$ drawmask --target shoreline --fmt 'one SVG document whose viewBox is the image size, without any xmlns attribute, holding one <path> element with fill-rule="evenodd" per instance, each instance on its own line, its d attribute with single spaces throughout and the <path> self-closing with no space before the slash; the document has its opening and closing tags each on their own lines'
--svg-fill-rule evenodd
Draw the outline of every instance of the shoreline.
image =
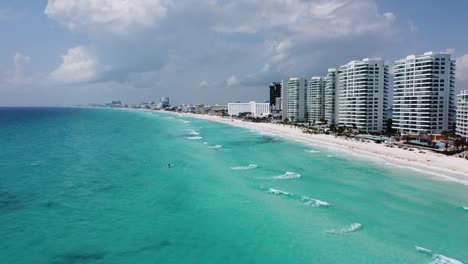
<svg viewBox="0 0 468 264">
<path fill-rule="evenodd" d="M 343 138 L 336 137 L 332 135 L 318 134 L 304 134 L 300 128 L 285 125 L 270 123 L 256 123 L 225 117 L 187 113 L 165 111 L 145 110 L 140 110 L 141 111 L 164 113 L 216 122 L 251 130 L 261 133 L 267 133 L 304 144 L 309 146 L 318 145 L 318 147 L 330 147 L 342 151 L 358 155 L 370 160 L 377 158 L 396 166 L 423 172 L 430 174 L 440 179 L 459 183 L 468 186 L 468 161 L 458 158 L 435 153 L 428 151 L 423 154 L 398 148 L 388 148 L 383 144 L 379 144 L 372 142 L 359 142 Z"/>
</svg>

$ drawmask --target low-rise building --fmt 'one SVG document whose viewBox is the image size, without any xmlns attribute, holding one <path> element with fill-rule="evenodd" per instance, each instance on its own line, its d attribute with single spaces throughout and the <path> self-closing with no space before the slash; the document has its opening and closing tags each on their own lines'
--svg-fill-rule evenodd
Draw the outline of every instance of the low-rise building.
<svg viewBox="0 0 468 264">
<path fill-rule="evenodd" d="M 270 115 L 270 107 L 269 103 L 258 103 L 254 101 L 249 101 L 251 102 L 243 103 L 229 103 L 228 106 L 228 115 L 231 116 L 237 116 L 242 113 L 249 113 L 254 117 L 262 117 Z"/>
</svg>

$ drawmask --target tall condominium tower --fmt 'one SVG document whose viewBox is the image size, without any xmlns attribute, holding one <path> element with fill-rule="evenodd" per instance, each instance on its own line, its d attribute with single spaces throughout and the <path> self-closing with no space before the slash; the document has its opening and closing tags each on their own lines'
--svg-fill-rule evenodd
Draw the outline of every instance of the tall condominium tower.
<svg viewBox="0 0 468 264">
<path fill-rule="evenodd" d="M 321 121 L 324 117 L 325 111 L 325 77 L 312 77 L 308 83 L 307 94 L 307 103 L 308 117 L 308 121 L 313 123 Z"/>
<path fill-rule="evenodd" d="M 338 96 L 339 94 L 337 90 L 338 88 L 338 71 L 334 68 L 330 68 L 326 77 L 325 78 L 325 85 L 324 114 L 325 119 L 329 125 L 337 124 L 338 116 Z"/>
<path fill-rule="evenodd" d="M 340 67 L 339 82 L 339 109 L 338 124 L 350 127 L 355 127 L 361 131 L 370 132 L 380 132 L 384 130 L 387 117 L 388 78 L 388 66 L 380 59 L 366 59 L 359 61 L 353 61 Z"/>
<path fill-rule="evenodd" d="M 437 134 L 445 130 L 453 130 L 455 121 L 455 97 L 454 93 L 455 85 L 455 61 L 451 59 L 449 54 L 427 52 L 422 55 L 411 55 L 395 62 L 394 71 L 395 75 L 394 79 L 393 104 L 393 128 L 398 130 L 401 134 L 415 134 L 421 131 Z"/>
<path fill-rule="evenodd" d="M 464 91 L 462 91 L 460 95 L 458 97 L 458 102 L 456 120 L 456 134 L 467 139 L 468 139 L 468 90 Z"/>
<path fill-rule="evenodd" d="M 307 88 L 307 81 L 302 78 L 290 78 L 287 83 L 287 117 L 289 121 L 294 122 L 302 122 L 306 121 L 307 117 L 306 105 L 307 91 L 306 86 Z"/>
<path fill-rule="evenodd" d="M 277 98 L 281 98 L 281 94 L 282 88 L 281 82 L 272 82 L 269 86 L 269 98 L 270 106 L 276 106 L 276 104 Z"/>
<path fill-rule="evenodd" d="M 271 114 L 274 119 L 280 119 L 282 115 L 282 82 L 272 82 L 269 86 L 269 92 L 270 106 Z"/>
</svg>

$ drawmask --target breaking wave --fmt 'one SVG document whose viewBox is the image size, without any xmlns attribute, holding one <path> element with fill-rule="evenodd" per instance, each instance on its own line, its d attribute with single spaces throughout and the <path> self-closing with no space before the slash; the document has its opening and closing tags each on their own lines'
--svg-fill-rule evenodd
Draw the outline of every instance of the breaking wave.
<svg viewBox="0 0 468 264">
<path fill-rule="evenodd" d="M 215 146 L 211 146 L 210 148 L 215 149 L 221 149 L 222 147 L 222 145 L 213 145 Z"/>
<path fill-rule="evenodd" d="M 275 195 L 284 195 L 289 196 L 293 195 L 291 193 L 276 189 L 270 188 L 269 187 L 268 193 Z"/>
<path fill-rule="evenodd" d="M 232 170 L 248 170 L 255 169 L 259 166 L 255 164 L 250 164 L 247 166 L 243 166 L 231 167 Z"/>
<path fill-rule="evenodd" d="M 358 223 L 354 223 L 347 227 L 339 229 L 335 229 L 327 231 L 327 233 L 334 234 L 343 234 L 355 232 L 361 229 L 362 229 L 362 224 Z"/>
<path fill-rule="evenodd" d="M 463 264 L 462 262 L 455 259 L 450 258 L 446 256 L 438 254 L 434 254 L 432 250 L 418 246 L 415 246 L 416 250 L 420 253 L 432 257 L 432 261 L 428 264 Z"/>
<path fill-rule="evenodd" d="M 306 152 L 313 153 L 320 153 L 320 151 L 316 150 L 315 150 L 311 149 L 313 150 L 309 150 Z"/>
<path fill-rule="evenodd" d="M 192 136 L 190 137 L 186 137 L 187 139 L 192 140 L 200 140 L 203 138 L 199 136 Z"/>
<path fill-rule="evenodd" d="M 290 179 L 294 179 L 302 177 L 301 175 L 293 172 L 286 172 L 285 174 L 272 177 L 275 179 L 281 180 Z"/>
<path fill-rule="evenodd" d="M 463 206 L 465 207 L 462 208 L 466 211 L 468 211 L 468 207 Z"/>
<path fill-rule="evenodd" d="M 423 254 L 432 255 L 432 250 L 424 248 L 419 246 L 415 246 L 416 250 L 421 253 Z"/>
<path fill-rule="evenodd" d="M 193 136 L 200 135 L 200 133 L 193 130 L 192 130 L 188 133 L 191 135 L 195 135 Z"/>
<path fill-rule="evenodd" d="M 302 199 L 303 205 L 313 207 L 328 207 L 331 205 L 327 202 L 316 199 L 311 198 L 306 196 L 303 196 Z"/>
</svg>

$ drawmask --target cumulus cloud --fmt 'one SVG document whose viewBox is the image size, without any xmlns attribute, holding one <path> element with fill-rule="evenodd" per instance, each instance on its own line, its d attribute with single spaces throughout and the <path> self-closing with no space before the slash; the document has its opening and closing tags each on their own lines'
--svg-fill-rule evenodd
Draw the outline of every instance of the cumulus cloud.
<svg viewBox="0 0 468 264">
<path fill-rule="evenodd" d="M 390 12 L 382 13 L 379 12 L 376 4 L 373 0 L 362 0 L 358 1 L 344 0 L 317 0 L 313 1 L 293 0 L 288 1 L 280 0 L 261 1 L 241 0 L 236 1 L 209 1 L 211 4 L 211 10 L 214 10 L 219 18 L 223 17 L 224 19 L 219 19 L 212 29 L 223 32 L 245 32 L 250 33 L 263 31 L 271 29 L 286 30 L 298 34 L 306 35 L 315 39 L 324 38 L 334 38 L 358 34 L 363 34 L 371 32 L 376 32 L 387 29 L 395 20 L 394 14 Z"/>
<path fill-rule="evenodd" d="M 14 56 L 14 66 L 15 70 L 14 79 L 15 81 L 19 81 L 23 79 L 23 76 L 24 66 L 30 62 L 31 59 L 32 58 L 19 52 L 16 52 Z"/>
<path fill-rule="evenodd" d="M 84 63 L 69 63 L 73 65 L 86 65 L 82 79 L 91 79 L 121 83 L 130 86 L 154 89 L 159 96 L 166 95 L 184 100 L 215 101 L 233 97 L 237 93 L 260 100 L 265 93 L 262 89 L 249 89 L 253 86 L 257 88 L 265 87 L 269 82 L 294 75 L 306 77 L 320 74 L 328 68 L 347 61 L 364 57 L 383 56 L 373 53 L 389 45 L 393 39 L 395 17 L 393 13 L 380 11 L 375 0 L 309 0 L 271 0 L 267 1 L 253 0 L 202 0 L 198 1 L 188 0 L 171 1 L 164 0 L 49 0 L 45 14 L 71 30 L 87 33 L 93 53 L 99 58 L 99 64 L 110 67 L 104 71 L 98 68 L 95 58 L 86 52 Z M 57 80 L 72 79 L 78 74 L 70 74 L 64 58 L 64 64 L 51 74 Z M 230 86 L 236 86 L 240 89 L 226 89 Z M 199 93 L 201 87 L 206 94 Z M 237 100 L 246 100 L 237 96 Z"/>
<path fill-rule="evenodd" d="M 230 76 L 226 81 L 227 85 L 230 87 L 239 85 L 240 82 L 239 82 L 238 78 L 234 75 Z"/>
<path fill-rule="evenodd" d="M 92 31 L 97 30 L 111 31 L 117 33 L 125 33 L 133 27 L 147 27 L 153 25 L 166 16 L 167 8 L 164 0 L 72 0 L 49 0 L 45 12 L 47 16 L 58 21 L 72 30 Z"/>
<path fill-rule="evenodd" d="M 95 59 L 89 52 L 87 49 L 81 46 L 77 46 L 79 47 L 72 48 L 68 50 L 67 54 L 62 56 L 63 60 L 62 64 L 56 69 L 49 74 L 50 79 L 58 82 L 65 83 L 75 83 L 91 81 L 96 77 L 97 73 L 97 63 Z"/>
</svg>

